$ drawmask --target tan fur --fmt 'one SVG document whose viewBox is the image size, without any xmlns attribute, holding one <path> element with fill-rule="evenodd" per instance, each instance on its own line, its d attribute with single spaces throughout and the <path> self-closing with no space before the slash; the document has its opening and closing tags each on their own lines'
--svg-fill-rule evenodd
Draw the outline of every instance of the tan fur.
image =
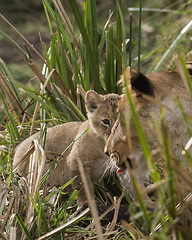
<svg viewBox="0 0 192 240">
<path fill-rule="evenodd" d="M 79 190 L 83 187 L 77 163 L 77 159 L 80 159 L 83 165 L 86 177 L 88 181 L 91 192 L 93 195 L 93 188 L 92 181 L 99 181 L 105 173 L 107 157 L 104 153 L 104 147 L 106 140 L 110 134 L 111 129 L 116 119 L 114 112 L 116 111 L 118 101 L 121 97 L 116 94 L 100 95 L 91 90 L 86 93 L 85 102 L 88 115 L 88 120 L 84 122 L 70 122 L 55 126 L 48 129 L 46 137 L 45 148 L 47 159 L 46 168 L 44 169 L 44 173 L 49 169 L 55 159 L 78 137 L 88 129 L 90 129 L 76 141 L 71 148 L 67 150 L 61 160 L 52 171 L 46 183 L 51 187 L 57 185 L 63 185 L 73 177 L 77 176 L 72 185 L 73 189 Z M 16 149 L 13 161 L 13 169 L 20 162 L 24 154 L 30 147 L 32 140 L 37 139 L 39 140 L 40 132 L 38 132 L 22 142 Z M 78 197 L 79 203 L 84 204 L 86 201 L 85 192 L 81 190 Z M 24 167 L 24 164 L 16 170 L 21 174 Z M 24 176 L 27 176 L 27 168 L 24 172 Z M 105 121 L 109 119 L 109 123 Z M 51 162 L 47 161 L 51 159 Z"/>
<path fill-rule="evenodd" d="M 171 71 L 163 72 L 156 72 L 146 75 L 149 81 L 149 87 L 146 89 L 147 93 L 142 92 L 142 86 L 144 89 L 147 85 L 140 86 L 139 82 L 135 83 L 135 79 L 143 81 L 138 72 L 134 71 L 128 67 L 125 74 L 125 80 L 128 86 L 130 92 L 143 130 L 149 145 L 150 149 L 155 151 L 163 148 L 162 142 L 155 133 L 157 129 L 151 125 L 154 123 L 154 117 L 156 123 L 159 123 L 161 111 L 164 107 L 166 110 L 165 117 L 165 121 L 168 128 L 168 135 L 170 136 L 173 155 L 176 158 L 182 158 L 181 153 L 182 149 L 188 141 L 190 137 L 188 134 L 186 126 L 181 111 L 178 106 L 177 97 L 181 100 L 184 108 L 185 114 L 192 117 L 192 103 L 188 92 L 179 74 L 179 73 Z M 142 191 L 143 189 L 143 182 L 149 178 L 149 173 L 136 129 L 126 94 L 119 102 L 118 112 L 119 116 L 113 128 L 110 136 L 105 146 L 105 150 L 118 167 L 122 167 L 125 162 L 129 164 L 139 183 Z M 136 195 L 127 170 L 124 174 L 119 175 L 123 185 L 129 192 L 135 200 Z M 143 195 L 150 208 L 154 206 L 146 194 Z M 161 161 L 157 156 L 156 159 Z"/>
</svg>

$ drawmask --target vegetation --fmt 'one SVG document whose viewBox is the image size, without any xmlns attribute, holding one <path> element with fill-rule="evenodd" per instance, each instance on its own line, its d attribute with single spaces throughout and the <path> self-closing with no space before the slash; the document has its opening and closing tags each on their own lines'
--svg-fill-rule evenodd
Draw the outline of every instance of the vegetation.
<svg viewBox="0 0 192 240">
<path fill-rule="evenodd" d="M 86 120 L 86 114 L 84 104 L 84 92 L 92 88 L 103 94 L 111 92 L 120 93 L 117 84 L 120 75 L 127 64 L 145 73 L 158 69 L 169 68 L 176 69 L 174 59 L 176 53 L 182 56 L 179 64 L 186 77 L 186 81 L 191 91 L 191 84 L 184 65 L 184 60 L 191 60 L 190 38 L 187 34 L 192 27 L 190 16 L 192 12 L 192 1 L 174 1 L 170 7 L 154 6 L 148 1 L 148 6 L 142 6 L 141 0 L 136 9 L 125 9 L 126 1 L 115 1 L 115 10 L 110 12 L 104 24 L 98 24 L 96 0 L 88 0 L 82 3 L 81 8 L 75 1 L 67 0 L 70 11 L 66 11 L 61 1 L 57 0 L 50 1 L 42 0 L 43 5 L 49 28 L 51 40 L 48 48 L 41 39 L 43 52 L 42 56 L 33 46 L 2 14 L 0 20 L 6 23 L 8 28 L 12 29 L 24 43 L 23 48 L 1 29 L 0 32 L 4 37 L 13 42 L 18 51 L 34 74 L 35 79 L 26 83 L 16 81 L 1 58 L 0 65 L 0 123 L 1 150 L 0 161 L 1 182 L 5 195 L 8 191 L 7 201 L 2 201 L 0 208 L 3 213 L 1 224 L 0 235 L 4 239 L 14 235 L 15 227 L 22 232 L 22 239 L 85 239 L 105 238 L 112 239 L 189 239 L 192 234 L 188 222 L 192 210 L 184 208 L 191 200 L 191 195 L 181 196 L 181 185 L 172 178 L 178 174 L 183 176 L 184 181 L 191 189 L 192 181 L 183 168 L 174 166 L 173 161 L 170 157 L 169 148 L 170 144 L 165 136 L 161 133 L 167 151 L 164 155 L 165 168 L 164 172 L 165 180 L 160 179 L 158 169 L 154 168 L 153 177 L 153 187 L 158 190 L 158 208 L 153 211 L 146 209 L 141 197 L 139 209 L 128 197 L 123 195 L 118 191 L 120 197 L 112 199 L 117 193 L 113 183 L 106 186 L 96 184 L 97 198 L 109 208 L 114 205 L 114 215 L 109 225 L 95 227 L 92 216 L 86 217 L 87 209 L 72 219 L 68 219 L 77 207 L 76 198 L 78 193 L 74 191 L 70 196 L 66 197 L 65 188 L 72 180 L 64 186 L 54 189 L 50 192 L 42 194 L 43 184 L 43 179 L 49 176 L 41 176 L 40 171 L 36 173 L 37 179 L 43 177 L 34 187 L 35 182 L 27 183 L 25 191 L 27 196 L 21 194 L 22 189 L 19 184 L 23 179 L 16 176 L 12 168 L 13 149 L 20 142 L 34 132 L 41 129 L 43 134 L 45 128 L 69 121 Z M 126 206 L 130 216 L 127 220 L 117 224 L 117 216 L 120 209 L 121 199 Z M 44 155 L 43 150 L 36 143 L 31 154 L 36 157 L 40 149 L 41 168 Z M 145 137 L 140 134 L 146 159 L 151 155 L 146 144 Z M 188 127 L 191 134 L 191 116 L 184 116 L 184 120 Z M 138 131 L 142 133 L 136 114 L 134 119 L 138 125 Z M 191 156 L 187 152 L 186 161 L 191 164 Z M 133 24 L 129 26 L 130 18 Z M 141 32 L 138 26 L 141 22 Z M 183 218 L 181 223 L 180 216 Z"/>
</svg>

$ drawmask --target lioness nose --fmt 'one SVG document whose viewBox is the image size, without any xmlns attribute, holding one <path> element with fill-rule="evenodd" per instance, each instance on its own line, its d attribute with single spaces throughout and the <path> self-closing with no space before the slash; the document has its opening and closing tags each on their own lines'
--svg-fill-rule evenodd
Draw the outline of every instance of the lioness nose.
<svg viewBox="0 0 192 240">
<path fill-rule="evenodd" d="M 104 153 L 108 156 L 110 156 L 108 150 L 108 148 L 106 146 L 104 149 Z"/>
<path fill-rule="evenodd" d="M 107 143 L 104 148 L 104 152 L 108 157 L 109 155 L 109 151 L 108 150 Z"/>
</svg>

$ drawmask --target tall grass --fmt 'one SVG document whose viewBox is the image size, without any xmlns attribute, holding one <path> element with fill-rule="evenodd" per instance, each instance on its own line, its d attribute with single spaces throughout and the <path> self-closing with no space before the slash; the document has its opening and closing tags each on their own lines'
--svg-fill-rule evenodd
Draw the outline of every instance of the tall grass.
<svg viewBox="0 0 192 240">
<path fill-rule="evenodd" d="M 8 36 L 18 50 L 23 56 L 23 58 L 39 80 L 38 85 L 33 89 L 17 81 L 10 77 L 10 73 L 2 61 L 1 67 L 2 77 L 1 83 L 2 89 L 1 95 L 9 122 L 5 127 L 4 135 L 8 136 L 8 140 L 9 146 L 16 144 L 40 127 L 40 123 L 44 123 L 50 126 L 69 121 L 86 120 L 84 104 L 84 92 L 90 89 L 95 89 L 98 93 L 117 92 L 116 61 L 116 51 L 122 51 L 117 49 L 115 39 L 114 25 L 110 25 L 111 14 L 106 21 L 103 32 L 99 31 L 97 26 L 96 7 L 96 2 L 89 0 L 82 4 L 82 11 L 74 0 L 68 2 L 73 18 L 69 18 L 60 1 L 42 1 L 47 19 L 51 35 L 51 41 L 48 49 L 42 41 L 43 57 L 17 29 L 7 20 L 2 15 L 1 17 L 16 33 L 25 43 L 25 49 L 21 49 L 15 41 Z M 62 240 L 62 235 L 73 235 L 78 233 L 87 234 L 92 234 L 89 231 L 74 225 L 74 220 L 71 224 L 67 224 L 61 229 L 56 229 L 62 221 L 64 224 L 73 210 L 73 205 L 76 209 L 75 200 L 78 192 L 75 192 L 61 204 L 59 199 L 65 194 L 65 186 L 49 193 L 43 199 L 39 197 L 39 193 L 35 190 L 29 193 L 30 200 L 26 209 L 26 218 L 23 211 L 17 214 L 12 216 L 11 219 L 16 218 L 23 231 L 22 238 L 32 239 L 36 233 L 39 238 L 42 234 L 55 229 L 51 235 L 60 235 Z M 41 67 L 33 60 L 31 52 L 35 53 L 42 63 Z M 51 219 L 47 218 L 46 211 L 54 213 Z M 12 180 L 13 178 L 10 164 L 9 172 Z M 34 158 L 38 153 L 38 149 L 34 150 Z M 49 201 L 54 197 L 53 204 Z M 7 173 L 5 173 L 3 178 L 7 178 Z M 121 72 L 121 65 L 119 65 L 119 72 Z M 80 220 L 83 221 L 83 213 Z M 31 218 L 34 219 L 31 226 Z M 0 32 L 7 37 L 6 33 Z M 17 226 L 16 222 L 12 227 Z M 9 233 L 9 227 L 6 232 Z"/>
<path fill-rule="evenodd" d="M 66 196 L 65 189 L 74 179 L 62 186 L 40 196 L 41 192 L 36 189 L 27 198 L 28 207 L 23 203 L 24 209 L 17 209 L 16 205 L 13 211 L 17 214 L 12 214 L 12 202 L 21 197 L 17 192 L 18 188 L 17 178 L 13 176 L 11 160 L 13 147 L 41 127 L 41 123 L 51 126 L 70 121 L 86 120 L 86 114 L 84 104 L 84 95 L 86 90 L 93 89 L 99 93 L 120 92 L 117 86 L 117 82 L 127 63 L 129 53 L 129 64 L 135 65 L 135 58 L 138 59 L 138 68 L 146 56 L 142 57 L 142 47 L 144 43 L 143 39 L 138 40 L 134 33 L 135 27 L 130 26 L 130 33 L 127 34 L 127 27 L 124 23 L 124 14 L 122 1 L 116 1 L 115 12 L 110 13 L 101 29 L 98 24 L 95 0 L 88 0 L 82 3 L 81 9 L 75 1 L 67 0 L 70 12 L 66 11 L 59 0 L 48 1 L 42 0 L 42 2 L 50 31 L 51 41 L 48 47 L 41 41 L 43 56 L 39 53 L 13 25 L 1 15 L 1 19 L 5 21 L 26 44 L 23 49 L 1 29 L 1 33 L 14 43 L 20 54 L 37 77 L 36 86 L 33 88 L 15 80 L 2 60 L 0 62 L 0 97 L 3 105 L 1 117 L 1 144 L 2 148 L 0 162 L 1 175 L 4 182 L 8 178 L 8 186 L 10 190 L 8 206 L 4 207 L 4 222 L 1 226 L 1 235 L 5 240 L 13 229 L 21 225 L 22 239 L 45 239 L 49 237 L 60 239 L 79 237 L 79 239 L 87 236 L 96 238 L 97 233 L 92 230 L 92 218 L 85 217 L 87 209 L 70 221 L 69 217 L 77 207 L 76 203 L 77 191 L 73 192 L 70 196 Z M 191 179 L 187 177 L 183 168 L 177 169 L 173 162 L 170 153 L 170 141 L 166 134 L 166 127 L 162 133 L 162 140 L 166 150 L 164 155 L 165 169 L 169 181 L 161 181 L 161 177 L 154 164 L 153 158 L 139 122 L 136 110 L 130 96 L 127 91 L 133 115 L 143 150 L 154 183 L 153 187 L 158 189 L 158 208 L 152 212 L 146 208 L 136 181 L 135 186 L 140 201 L 140 209 L 136 208 L 134 203 L 124 197 L 124 202 L 129 205 L 130 218 L 120 226 L 116 225 L 118 210 L 116 210 L 110 229 L 104 228 L 104 236 L 111 236 L 111 239 L 187 239 L 191 234 L 184 225 L 177 229 L 176 224 L 179 215 L 185 211 L 181 206 L 188 204 L 191 199 L 190 195 L 179 205 L 181 187 L 174 182 L 172 175 L 180 173 L 184 176 L 185 182 L 191 186 Z M 105 188 L 99 186 L 96 193 L 104 203 L 109 202 L 109 198 Z M 158 52 L 152 49 L 148 56 L 150 60 L 154 55 L 158 57 Z M 42 65 L 38 65 L 32 57 L 32 51 L 39 59 Z M 115 209 L 119 209 L 121 198 L 114 202 Z M 136 40 L 139 51 L 139 55 L 135 54 L 134 47 Z M 161 67 L 169 61 L 165 57 L 161 62 Z M 191 95 L 191 85 L 188 77 L 186 77 L 186 84 L 188 83 Z M 36 147 L 31 154 L 36 155 L 38 151 L 38 143 Z M 130 45 L 127 45 L 127 35 L 131 38 Z M 114 14 L 116 18 L 116 26 L 112 23 Z M 128 47 L 132 50 L 131 54 L 126 51 Z M 83 227 L 84 221 L 91 224 Z M 188 153 L 188 161 L 191 162 L 191 157 Z M 108 191 L 112 191 L 113 185 L 111 185 Z M 140 17 L 142 9 L 140 0 Z M 14 195 L 10 195 L 13 189 Z M 189 118 L 184 115 L 185 120 Z M 187 52 L 186 57 L 190 57 Z M 179 191 L 175 188 L 179 186 Z"/>
</svg>

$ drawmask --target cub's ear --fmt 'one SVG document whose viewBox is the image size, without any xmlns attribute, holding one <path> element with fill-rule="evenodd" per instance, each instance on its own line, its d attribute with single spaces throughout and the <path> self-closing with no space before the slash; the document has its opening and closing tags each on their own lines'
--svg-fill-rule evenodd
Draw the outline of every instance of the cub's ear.
<svg viewBox="0 0 192 240">
<path fill-rule="evenodd" d="M 132 69 L 130 69 L 130 73 L 131 77 L 130 81 L 132 89 L 136 91 L 137 91 L 142 94 L 143 93 L 152 97 L 154 97 L 154 89 L 153 85 L 150 80 L 149 78 L 148 78 L 143 74 Z"/>
<path fill-rule="evenodd" d="M 100 102 L 101 102 L 101 98 L 99 94 L 92 90 L 90 90 L 86 92 L 85 101 L 86 108 L 88 112 L 92 113 L 93 112 L 97 109 Z"/>
</svg>

